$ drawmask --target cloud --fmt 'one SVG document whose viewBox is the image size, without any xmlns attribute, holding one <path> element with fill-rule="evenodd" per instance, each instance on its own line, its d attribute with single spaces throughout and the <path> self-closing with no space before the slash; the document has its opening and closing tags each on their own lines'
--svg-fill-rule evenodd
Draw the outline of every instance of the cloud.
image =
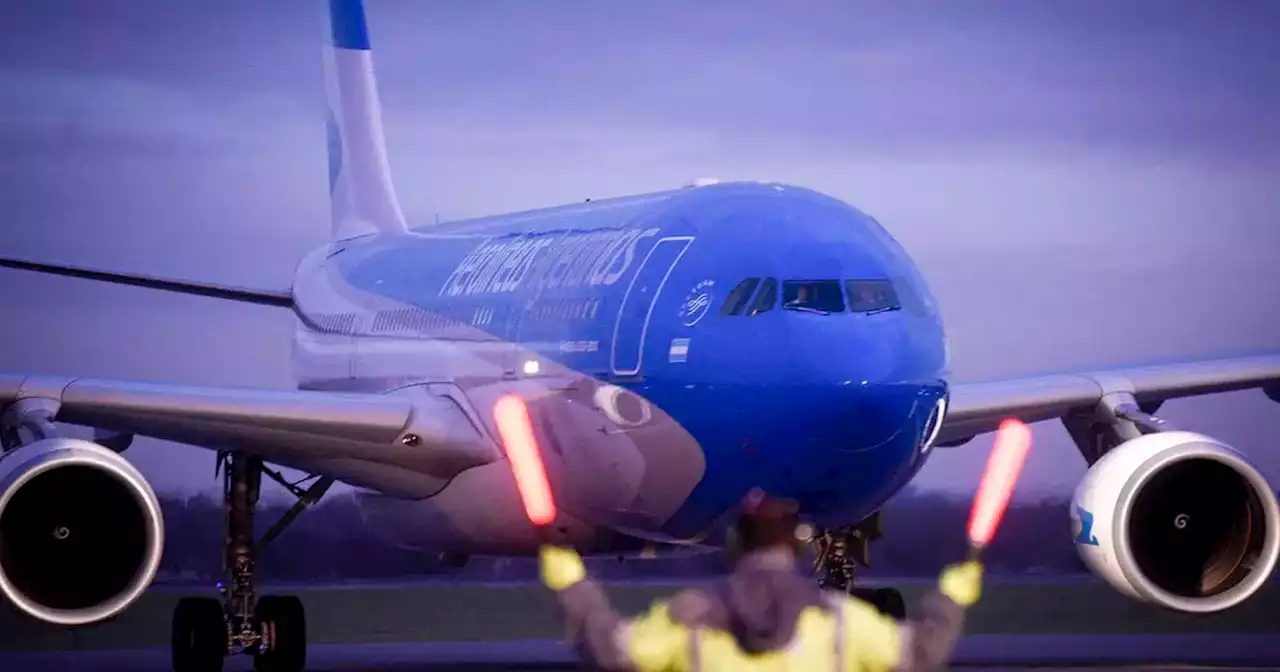
<svg viewBox="0 0 1280 672">
<path fill-rule="evenodd" d="M 916 258 L 943 306 L 960 379 L 972 379 L 1279 346 L 1280 295 L 1267 292 L 1280 239 L 1273 194 L 1280 177 L 1276 3 L 1233 0 L 1233 12 L 1179 0 L 1057 3 L 707 0 L 606 3 L 368 2 L 395 182 L 406 212 L 414 222 L 478 215 L 675 187 L 700 176 L 778 180 L 817 188 L 875 215 Z M 7 3 L 0 13 L 0 171 L 1 251 L 42 259 L 262 287 L 285 286 L 298 257 L 328 234 L 318 18 L 315 3 L 224 2 L 212 13 L 202 4 L 139 0 L 118 6 Z M 0 350 L 0 368 L 198 383 L 288 387 L 288 321 L 193 299 L 8 272 L 0 302 L 10 347 Z M 210 484 L 210 455 L 144 441 L 135 457 L 165 486 Z M 1048 439 L 1032 481 L 1068 489 L 1084 469 L 1063 437 Z M 1228 403 L 1206 407 L 1238 426 L 1238 444 L 1264 435 L 1268 408 Z M 949 453 L 924 473 L 926 484 L 968 483 L 958 463 L 981 469 L 982 449 Z M 1201 427 L 1193 411 L 1184 426 Z"/>
<path fill-rule="evenodd" d="M 541 6 L 527 12 L 503 3 L 466 15 L 410 11 L 407 5 L 389 5 L 375 37 L 389 98 L 404 108 L 447 110 L 464 117 L 502 111 L 526 124 L 569 117 L 591 125 L 696 127 L 708 129 L 739 144 L 781 140 L 803 146 L 832 146 L 882 153 L 936 155 L 994 145 L 1034 152 L 1079 147 L 1235 161 L 1274 157 L 1280 145 L 1280 81 L 1267 26 L 1277 26 L 1273 8 L 1244 2 L 1240 12 L 1207 15 L 1192 3 L 1112 6 L 1093 3 L 1031 8 L 976 2 L 942 8 L 906 3 L 892 5 L 812 2 L 797 7 L 760 4 L 679 6 L 662 2 L 608 16 L 598 9 Z"/>
<path fill-rule="evenodd" d="M 280 134 L 288 135 L 307 115 L 285 99 L 256 93 L 212 97 L 197 90 L 186 90 L 119 74 L 6 69 L 0 71 L 0 141 L 6 150 L 35 154 L 52 149 L 72 154 L 216 152 L 220 150 L 244 149 L 280 139 Z"/>
<path fill-rule="evenodd" d="M 658 2 L 627 8 L 574 5 L 370 3 L 370 23 L 388 112 L 412 130 L 431 124 L 464 132 L 483 152 L 503 138 L 517 154 L 534 133 L 555 135 L 574 125 L 622 135 L 674 129 L 738 146 L 791 145 L 890 155 L 935 156 L 996 146 L 1053 153 L 1086 147 L 1164 157 L 1256 162 L 1280 156 L 1280 74 L 1270 36 L 1278 22 L 1274 5 L 1240 0 L 1232 12 L 1209 12 L 1189 2 L 1019 6 L 978 1 L 959 4 L 804 2 L 798 4 Z M 23 122 L 23 138 L 5 141 L 16 148 L 48 141 L 80 151 L 135 141 L 140 150 L 163 151 L 203 144 L 255 142 L 313 123 L 321 110 L 315 7 L 281 6 L 263 15 L 235 3 L 216 23 L 198 7 L 152 4 L 125 13 L 93 12 L 75 26 L 54 16 L 27 17 L 34 9 L 10 8 L 11 24 L 32 28 L 0 51 L 10 55 L 0 113 Z M 143 29 L 157 36 L 151 45 L 122 38 Z M 71 58 L 84 49 L 97 58 Z"/>
</svg>

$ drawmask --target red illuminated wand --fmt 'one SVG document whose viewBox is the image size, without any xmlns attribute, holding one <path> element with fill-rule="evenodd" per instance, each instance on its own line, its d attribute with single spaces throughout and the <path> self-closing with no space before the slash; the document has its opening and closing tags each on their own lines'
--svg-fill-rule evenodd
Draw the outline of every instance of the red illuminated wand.
<svg viewBox="0 0 1280 672">
<path fill-rule="evenodd" d="M 502 442 L 512 469 L 527 517 L 542 537 L 556 517 L 556 507 L 534 432 L 526 403 L 521 397 L 514 394 L 507 394 L 498 399 L 494 407 L 494 416 Z"/>
<path fill-rule="evenodd" d="M 1001 423 L 973 504 L 968 526 L 969 560 L 976 560 L 994 536 L 1008 505 L 1031 444 L 1031 432 L 1028 426 L 1019 420 L 1010 418 Z"/>
</svg>

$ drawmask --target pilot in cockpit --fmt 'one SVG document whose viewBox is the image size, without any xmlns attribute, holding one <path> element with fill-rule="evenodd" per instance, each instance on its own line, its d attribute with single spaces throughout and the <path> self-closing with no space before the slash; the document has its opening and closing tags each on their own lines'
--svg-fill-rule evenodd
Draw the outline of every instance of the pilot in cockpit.
<svg viewBox="0 0 1280 672">
<path fill-rule="evenodd" d="M 796 296 L 787 302 L 784 307 L 789 308 L 809 308 L 810 296 L 810 291 L 808 286 L 804 285 L 800 285 L 797 290 Z"/>
<path fill-rule="evenodd" d="M 875 286 L 863 283 L 858 285 L 855 296 L 851 297 L 851 302 L 856 301 L 856 305 L 861 306 L 876 306 L 884 303 L 883 298 Z"/>
</svg>

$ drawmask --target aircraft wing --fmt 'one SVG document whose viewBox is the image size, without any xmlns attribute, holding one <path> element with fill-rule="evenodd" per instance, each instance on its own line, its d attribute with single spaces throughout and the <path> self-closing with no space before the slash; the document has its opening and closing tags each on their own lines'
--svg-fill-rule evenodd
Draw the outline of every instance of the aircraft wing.
<svg viewBox="0 0 1280 672">
<path fill-rule="evenodd" d="M 1093 412 L 1106 402 L 1135 404 L 1149 414 L 1162 402 L 1171 399 L 1262 387 L 1271 399 L 1280 402 L 1280 353 L 1259 356 L 1229 358 L 1086 372 L 1058 374 L 988 382 L 953 384 L 943 425 L 936 440 L 937 445 L 960 445 L 976 435 L 994 431 L 1004 418 L 1014 417 L 1029 423 L 1063 417 L 1076 412 Z"/>
<path fill-rule="evenodd" d="M 61 264 L 50 264 L 9 257 L 0 257 L 0 268 L 6 268 L 146 288 L 189 295 L 254 304 L 288 308 L 293 306 L 292 294 L 287 291 L 252 289 L 205 282 L 162 278 L 140 274 L 115 272 Z"/>
<path fill-rule="evenodd" d="M 501 459 L 501 452 L 485 422 L 456 387 L 442 383 L 416 386 L 384 394 L 361 394 L 306 391 L 200 387 L 123 381 L 0 373 L 0 424 L 12 425 L 16 411 L 34 407 L 59 422 L 180 442 L 214 450 L 238 450 L 271 462 L 395 495 L 415 498 L 428 497 L 443 488 L 453 476 L 465 469 Z M 292 293 L 57 264 L 0 256 L 0 267 L 140 287 L 205 298 L 294 309 Z"/>
<path fill-rule="evenodd" d="M 27 408 L 50 414 L 54 421 L 181 442 L 215 450 L 236 450 L 259 456 L 266 461 L 403 496 L 424 497 L 433 494 L 461 470 L 500 459 L 502 453 L 468 403 L 448 385 L 427 385 L 385 394 L 362 394 L 186 386 L 98 379 L 0 374 L 0 409 L 11 423 L 15 414 Z"/>
</svg>

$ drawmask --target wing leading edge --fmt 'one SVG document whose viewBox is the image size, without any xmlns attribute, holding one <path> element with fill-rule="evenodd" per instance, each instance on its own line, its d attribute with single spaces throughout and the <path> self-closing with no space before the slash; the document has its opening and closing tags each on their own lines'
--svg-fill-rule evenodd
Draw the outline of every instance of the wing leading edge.
<svg viewBox="0 0 1280 672">
<path fill-rule="evenodd" d="M 234 449 L 257 455 L 268 461 L 408 498 L 434 495 L 459 471 L 501 459 L 501 452 L 478 415 L 461 395 L 437 386 L 416 387 L 381 395 L 186 386 L 80 378 L 0 374 L 0 410 L 13 410 L 18 402 L 35 401 L 44 404 L 56 421 L 186 443 L 210 449 Z M 1280 355 L 1265 355 L 954 385 L 937 445 L 959 445 L 979 434 L 993 431 L 1006 416 L 1034 422 L 1097 411 L 1108 404 L 1134 404 L 1151 413 L 1164 400 L 1262 387 L 1272 399 L 1280 401 Z"/>
<path fill-rule="evenodd" d="M 417 387 L 379 395 L 298 391 L 202 387 L 91 379 L 0 374 L 0 408 L 9 416 L 28 407 L 47 413 L 54 421 L 181 442 L 215 450 L 239 450 L 285 466 L 406 497 L 427 497 L 439 491 L 457 472 L 502 458 L 499 450 L 463 398 L 446 390 Z"/>
<path fill-rule="evenodd" d="M 138 274 L 98 270 L 82 267 L 29 261 L 13 258 L 0 257 L 0 267 L 110 283 L 148 288 L 157 290 L 253 304 L 290 308 L 294 306 L 291 292 L 264 290 L 201 282 L 163 278 Z"/>
<path fill-rule="evenodd" d="M 1028 423 L 1061 418 L 1076 412 L 1092 412 L 1107 401 L 1136 404 L 1144 409 L 1153 409 L 1165 400 L 1262 387 L 1271 399 L 1280 402 L 1280 354 L 1258 356 L 1216 359 L 1174 364 L 1168 364 L 952 385 L 948 409 L 937 441 L 938 445 L 960 445 L 976 435 L 994 431 L 1004 417 L 1015 417 Z"/>
</svg>

